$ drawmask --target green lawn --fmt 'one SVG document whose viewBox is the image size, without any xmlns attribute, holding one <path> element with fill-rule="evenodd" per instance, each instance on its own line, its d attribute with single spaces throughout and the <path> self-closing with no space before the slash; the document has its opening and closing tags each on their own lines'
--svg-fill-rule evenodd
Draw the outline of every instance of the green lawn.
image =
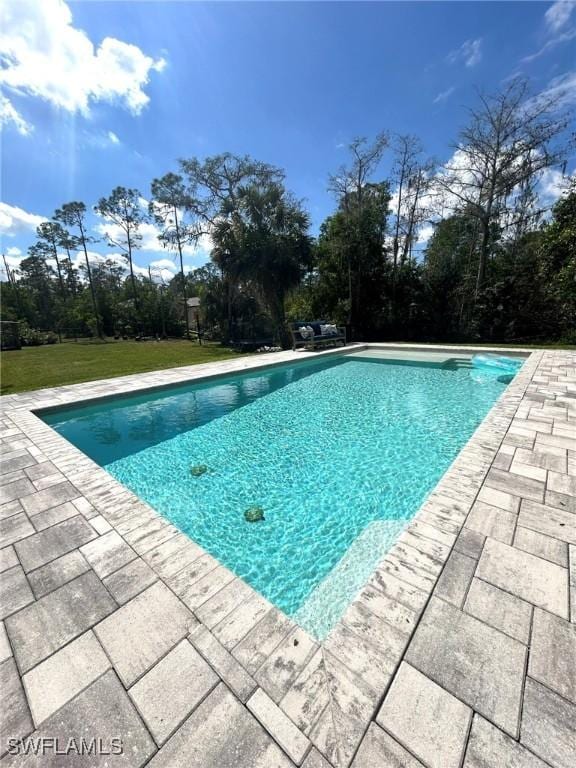
<svg viewBox="0 0 576 768">
<path fill-rule="evenodd" d="M 76 383 L 168 368 L 228 359 L 240 356 L 231 350 L 215 344 L 205 344 L 201 347 L 196 343 L 181 341 L 143 342 L 110 340 L 105 343 L 85 341 L 26 348 L 15 351 L 2 352 L 1 365 L 0 394 L 11 394 L 24 391 Z M 561 348 L 575 348 L 568 345 L 545 345 Z M 505 345 L 512 350 L 515 345 Z M 469 344 L 464 346 L 486 346 Z M 530 347 L 538 345 L 516 345 Z"/>
<path fill-rule="evenodd" d="M 237 357 L 237 353 L 215 344 L 204 344 L 200 347 L 197 343 L 181 341 L 141 342 L 112 340 L 105 342 L 74 342 L 2 352 L 0 394 L 11 394 L 24 391 L 89 381 L 180 366 L 217 361 Z"/>
</svg>

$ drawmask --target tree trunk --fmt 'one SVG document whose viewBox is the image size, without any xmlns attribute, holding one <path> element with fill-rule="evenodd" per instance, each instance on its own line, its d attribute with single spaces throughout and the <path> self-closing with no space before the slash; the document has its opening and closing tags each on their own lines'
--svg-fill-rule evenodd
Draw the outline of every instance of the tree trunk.
<svg viewBox="0 0 576 768">
<path fill-rule="evenodd" d="M 65 292 L 59 259 L 56 245 L 53 245 L 53 251 L 54 257 L 56 264 L 59 283 L 62 298 L 63 296 L 64 298 Z"/>
<path fill-rule="evenodd" d="M 186 336 L 187 340 L 190 340 L 190 330 L 187 300 L 187 287 L 183 264 L 183 256 L 180 232 L 178 220 L 177 208 L 175 204 L 173 207 L 175 220 L 176 238 L 179 256 L 180 270 L 182 281 L 182 285 L 186 331 Z"/>
<path fill-rule="evenodd" d="M 100 322 L 95 291 L 92 279 L 91 269 L 89 263 L 85 237 L 81 220 L 79 220 L 78 223 L 86 263 L 88 279 L 90 288 L 94 314 L 97 330 L 97 334 L 100 339 L 104 338 Z"/>
<path fill-rule="evenodd" d="M 483 219 L 481 223 L 482 231 L 482 235 L 479 254 L 478 270 L 475 288 L 475 299 L 476 301 L 484 285 L 486 276 L 486 272 L 489 250 L 490 228 L 490 219 Z"/>
</svg>

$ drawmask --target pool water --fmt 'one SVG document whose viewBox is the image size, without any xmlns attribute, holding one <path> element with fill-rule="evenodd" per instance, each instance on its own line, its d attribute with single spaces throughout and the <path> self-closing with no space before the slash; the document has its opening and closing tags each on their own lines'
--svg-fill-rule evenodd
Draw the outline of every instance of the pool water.
<svg viewBox="0 0 576 768">
<path fill-rule="evenodd" d="M 47 413 L 43 419 L 258 591 L 320 639 L 324 637 L 504 389 L 498 374 L 445 365 L 338 356 L 318 361 L 266 369 L 213 381 Z M 262 509 L 264 520 L 248 523 L 243 514 L 253 506 Z"/>
</svg>

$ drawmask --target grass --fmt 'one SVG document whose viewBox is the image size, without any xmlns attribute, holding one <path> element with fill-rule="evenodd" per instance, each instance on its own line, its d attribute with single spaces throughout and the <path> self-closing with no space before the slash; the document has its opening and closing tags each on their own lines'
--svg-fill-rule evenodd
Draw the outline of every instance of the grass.
<svg viewBox="0 0 576 768">
<path fill-rule="evenodd" d="M 198 344 L 182 340 L 155 342 L 111 341 L 105 342 L 74 342 L 2 352 L 0 394 L 7 394 L 102 379 L 175 367 L 229 359 L 239 356 L 234 351 L 215 344 Z"/>
<path fill-rule="evenodd" d="M 188 365 L 217 361 L 237 357 L 237 353 L 215 344 L 205 344 L 201 347 L 196 343 L 175 340 L 158 342 L 110 341 L 105 343 L 88 341 L 27 348 L 2 353 L 0 385 L 0 394 L 13 394 L 19 392 L 83 382 Z M 573 345 L 552 344 L 498 345 L 493 346 L 522 347 L 540 347 L 574 349 Z M 476 346 L 480 349 L 488 344 L 467 344 L 462 346 Z"/>
</svg>

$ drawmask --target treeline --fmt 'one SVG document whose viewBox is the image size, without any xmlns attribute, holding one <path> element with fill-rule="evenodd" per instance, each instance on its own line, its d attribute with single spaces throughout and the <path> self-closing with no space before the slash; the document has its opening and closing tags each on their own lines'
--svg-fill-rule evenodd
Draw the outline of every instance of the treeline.
<svg viewBox="0 0 576 768">
<path fill-rule="evenodd" d="M 286 321 L 325 318 L 346 325 L 352 339 L 520 342 L 555 341 L 576 342 L 576 184 L 565 178 L 565 190 L 551 212 L 540 204 L 536 190 L 544 172 L 562 167 L 570 147 L 565 135 L 569 117 L 559 111 L 558 96 L 531 98 L 525 81 L 515 81 L 499 94 L 481 98 L 459 136 L 451 163 L 439 167 L 426 156 L 417 137 L 378 135 L 373 141 L 357 138 L 349 146 L 349 162 L 328 178 L 336 205 L 315 239 L 309 235 L 310 219 L 304 205 L 286 189 L 284 171 L 266 163 L 226 153 L 202 160 L 180 160 L 178 171 L 152 180 L 147 207 L 139 190 L 118 187 L 94 206 L 106 229 L 105 241 L 121 258 L 96 261 L 89 254 L 94 241 L 88 222 L 85 203 L 67 202 L 37 229 L 37 240 L 15 271 L 5 264 L 8 282 L 3 284 L 2 319 L 19 320 L 33 343 L 38 329 L 62 335 L 125 336 L 190 336 L 198 329 L 188 327 L 187 298 L 200 296 L 200 325 L 206 334 L 226 343 L 241 339 L 261 339 L 287 344 Z M 147 276 L 138 273 L 133 260 L 142 243 L 142 225 L 152 222 L 157 227 L 159 244 L 174 256 L 179 272 L 167 284 L 151 267 Z M 209 237 L 211 262 L 187 273 L 183 264 L 187 247 Z M 380 178 L 379 170 L 385 153 L 394 153 L 390 178 Z M 417 246 L 424 233 L 431 233 L 423 252 Z"/>
</svg>

